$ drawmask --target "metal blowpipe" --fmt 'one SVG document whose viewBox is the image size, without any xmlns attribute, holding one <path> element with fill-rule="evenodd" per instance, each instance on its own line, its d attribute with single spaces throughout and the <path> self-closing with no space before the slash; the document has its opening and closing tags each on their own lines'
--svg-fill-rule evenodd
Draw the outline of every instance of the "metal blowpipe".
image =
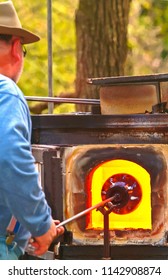
<svg viewBox="0 0 168 280">
<path fill-rule="evenodd" d="M 56 224 L 56 228 L 57 228 L 66 224 L 80 217 L 85 215 L 89 212 L 97 208 L 97 209 L 102 206 L 109 202 L 112 202 L 117 196 L 117 194 L 115 194 L 115 195 L 105 200 L 104 200 L 97 204 L 88 208 L 85 210 L 75 215 L 70 218 L 65 220 L 57 225 Z M 31 255 L 34 255 L 35 247 L 30 244 L 32 243 L 29 243 L 26 249 L 26 252 Z M 32 238 L 31 242 L 32 242 L 35 240 Z M 114 205 L 112 204 L 110 207 L 111 207 Z"/>
<path fill-rule="evenodd" d="M 66 224 L 80 217 L 85 215 L 93 210 L 102 206 L 109 202 L 112 202 L 116 197 L 116 195 L 113 196 L 107 199 L 102 201 L 95 205 L 90 207 L 83 211 L 65 220 L 57 225 L 56 224 L 56 228 L 57 228 Z"/>
</svg>

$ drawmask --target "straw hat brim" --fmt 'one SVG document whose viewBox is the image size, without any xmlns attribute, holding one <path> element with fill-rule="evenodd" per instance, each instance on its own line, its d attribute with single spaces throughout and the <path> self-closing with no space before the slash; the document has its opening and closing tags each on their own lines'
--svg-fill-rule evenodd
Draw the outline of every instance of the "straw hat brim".
<svg viewBox="0 0 168 280">
<path fill-rule="evenodd" d="M 0 25 L 0 34 L 4 34 L 9 35 L 17 36 L 21 38 L 22 44 L 27 44 L 36 42 L 40 40 L 40 37 L 34 34 L 29 31 L 26 31 L 28 30 L 22 28 L 18 28 L 8 27 Z"/>
</svg>

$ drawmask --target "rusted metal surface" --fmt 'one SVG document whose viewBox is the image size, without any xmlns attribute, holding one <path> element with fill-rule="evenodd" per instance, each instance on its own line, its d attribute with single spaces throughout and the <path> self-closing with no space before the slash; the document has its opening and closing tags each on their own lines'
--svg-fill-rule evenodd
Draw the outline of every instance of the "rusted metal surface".
<svg viewBox="0 0 168 280">
<path fill-rule="evenodd" d="M 131 84 L 140 83 L 138 84 L 146 83 L 150 84 L 160 82 L 168 81 L 168 75 L 167 73 L 163 73 L 163 74 L 142 75 L 136 76 L 122 76 L 112 77 L 94 78 L 90 78 L 86 81 L 90 84 L 102 86 L 120 84 Z"/>
<path fill-rule="evenodd" d="M 135 245 L 129 246 L 130 245 L 124 246 L 115 246 L 115 245 L 110 247 L 110 257 L 111 255 L 113 260 L 145 260 L 167 260 L 168 252 L 168 248 L 167 248 L 163 246 L 155 247 L 157 246 L 145 245 L 139 246 Z M 99 245 L 94 245 L 90 246 L 88 245 L 64 246 L 62 245 L 61 247 L 62 257 L 63 255 L 65 260 L 78 260 L 79 258 L 79 251 L 80 253 L 80 259 L 83 260 L 98 260 L 102 259 L 103 253 L 103 246 Z"/>
<path fill-rule="evenodd" d="M 94 115 L 80 114 L 78 115 L 56 115 L 58 116 L 50 115 L 32 116 L 33 129 L 32 132 L 32 144 L 44 144 L 53 145 L 57 144 L 61 145 L 80 144 L 96 144 L 110 143 L 114 144 L 127 143 L 152 143 L 168 143 L 168 114 L 153 114 L 125 115 L 115 116 L 117 115 Z"/>
</svg>

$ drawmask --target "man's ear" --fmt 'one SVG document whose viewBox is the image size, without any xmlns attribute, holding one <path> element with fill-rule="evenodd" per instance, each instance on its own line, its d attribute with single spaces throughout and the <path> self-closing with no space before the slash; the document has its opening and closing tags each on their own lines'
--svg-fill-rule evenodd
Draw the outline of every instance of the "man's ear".
<svg viewBox="0 0 168 280">
<path fill-rule="evenodd" d="M 14 40 L 12 45 L 12 49 L 11 53 L 13 58 L 15 62 L 20 61 L 22 54 L 20 48 L 21 50 L 21 46 L 20 41 L 21 40 L 18 39 Z"/>
</svg>

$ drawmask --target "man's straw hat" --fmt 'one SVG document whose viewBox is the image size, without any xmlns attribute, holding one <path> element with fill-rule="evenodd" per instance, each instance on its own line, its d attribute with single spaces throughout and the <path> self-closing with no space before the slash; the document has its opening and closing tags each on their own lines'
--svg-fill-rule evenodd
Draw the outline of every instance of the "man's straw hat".
<svg viewBox="0 0 168 280">
<path fill-rule="evenodd" d="M 13 1 L 6 1 L 8 2 L 4 2 L 0 3 L 0 34 L 12 35 L 17 36 L 21 38 L 23 44 L 27 44 L 39 41 L 41 39 L 36 35 L 27 30 L 23 29 L 19 19 L 16 11 L 12 2 Z"/>
</svg>

